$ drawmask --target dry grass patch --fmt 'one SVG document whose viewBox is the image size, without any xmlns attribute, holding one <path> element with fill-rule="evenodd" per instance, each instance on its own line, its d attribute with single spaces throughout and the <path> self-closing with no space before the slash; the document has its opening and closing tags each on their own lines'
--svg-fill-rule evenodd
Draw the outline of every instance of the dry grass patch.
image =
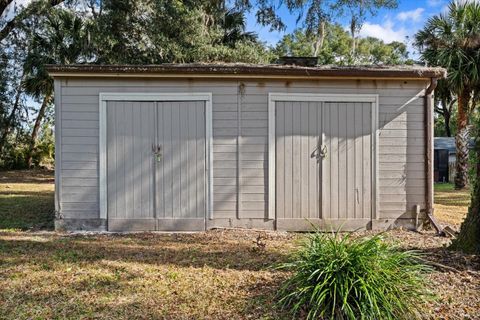
<svg viewBox="0 0 480 320">
<path fill-rule="evenodd" d="M 455 190 L 453 184 L 435 184 L 435 216 L 443 223 L 453 226 L 458 227 L 465 218 L 470 202 L 470 192 L 468 189 L 462 190 Z"/>
<path fill-rule="evenodd" d="M 272 265 L 285 260 L 293 245 L 294 235 L 275 233 L 261 233 L 263 247 L 257 245 L 255 232 L 229 232 L 214 231 L 200 234 L 151 234 L 76 236 L 63 236 L 55 234 L 30 234 L 11 232 L 0 235 L 0 285 L 3 289 L 0 293 L 0 300 L 5 302 L 0 311 L 0 318 L 76 318 L 87 317 L 105 319 L 134 318 L 197 319 L 201 318 L 222 319 L 275 319 L 284 317 L 273 307 L 275 291 L 285 274 L 270 269 Z"/>
<path fill-rule="evenodd" d="M 146 233 L 122 235 L 69 235 L 46 232 L 0 232 L 0 319 L 77 319 L 81 318 L 108 319 L 290 319 L 289 315 L 283 313 L 275 306 L 277 289 L 289 274 L 271 267 L 287 260 L 301 234 L 265 232 L 212 230 L 204 233 L 188 234 L 162 234 Z M 454 269 L 438 269 L 429 276 L 431 286 L 438 298 L 426 306 L 425 318 L 474 319 L 480 312 L 480 298 L 477 293 L 480 286 L 480 261 L 478 257 L 449 252 L 445 247 L 450 239 L 433 236 L 434 232 L 420 233 L 398 230 L 393 230 L 386 233 L 389 239 L 397 241 L 405 248 L 422 250 L 426 258 Z M 257 238 L 260 233 L 262 246 L 257 245 Z"/>
</svg>

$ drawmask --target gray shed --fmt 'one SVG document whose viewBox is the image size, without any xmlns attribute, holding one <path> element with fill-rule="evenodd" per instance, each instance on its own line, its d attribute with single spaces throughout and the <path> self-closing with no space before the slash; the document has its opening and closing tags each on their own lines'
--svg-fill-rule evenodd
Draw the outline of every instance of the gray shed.
<svg viewBox="0 0 480 320">
<path fill-rule="evenodd" d="M 456 172 L 456 143 L 454 137 L 434 137 L 434 182 L 453 182 L 455 178 Z M 471 138 L 468 146 L 470 150 L 474 150 L 475 142 L 473 138 Z"/>
<path fill-rule="evenodd" d="M 444 69 L 417 67 L 309 67 L 269 65 L 223 64 L 165 64 L 146 66 L 117 66 L 85 65 L 49 66 L 48 70 L 55 80 L 56 150 L 56 227 L 60 229 L 127 231 L 191 231 L 222 227 L 236 227 L 287 230 L 310 230 L 312 223 L 324 229 L 382 229 L 397 225 L 414 227 L 418 207 L 421 215 L 432 212 L 433 194 L 433 129 L 432 94 L 437 79 L 445 76 Z"/>
</svg>

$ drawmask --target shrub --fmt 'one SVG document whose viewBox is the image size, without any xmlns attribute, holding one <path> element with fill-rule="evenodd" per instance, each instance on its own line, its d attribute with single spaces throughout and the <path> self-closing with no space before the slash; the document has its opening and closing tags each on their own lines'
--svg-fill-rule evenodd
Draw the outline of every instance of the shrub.
<svg viewBox="0 0 480 320">
<path fill-rule="evenodd" d="M 0 156 L 0 170 L 8 170 L 23 169 L 27 168 L 27 156 L 30 151 L 30 134 L 27 132 L 17 132 L 8 136 L 5 142 L 3 150 Z M 54 146 L 55 146 L 53 133 L 51 127 L 45 126 L 40 133 L 38 140 L 32 153 L 32 165 L 35 167 L 42 167 L 50 169 L 54 167 Z"/>
<path fill-rule="evenodd" d="M 404 251 L 384 241 L 381 234 L 370 237 L 352 237 L 351 233 L 342 237 L 338 233 L 330 234 L 317 232 L 307 237 L 293 257 L 291 262 L 281 265 L 280 269 L 292 271 L 293 275 L 281 286 L 279 293 L 279 305 L 284 309 L 290 310 L 294 316 L 302 315 L 309 319 L 393 319 L 418 317 L 418 312 L 422 301 L 430 297 L 426 284 L 425 273 L 431 269 L 419 262 L 419 253 L 414 251 Z"/>
</svg>

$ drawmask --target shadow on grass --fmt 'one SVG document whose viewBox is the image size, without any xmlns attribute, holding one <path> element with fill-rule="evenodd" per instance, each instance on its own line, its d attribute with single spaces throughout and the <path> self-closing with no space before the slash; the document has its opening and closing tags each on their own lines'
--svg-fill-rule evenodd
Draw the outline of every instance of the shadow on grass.
<svg viewBox="0 0 480 320">
<path fill-rule="evenodd" d="M 24 183 L 47 184 L 54 184 L 54 170 L 49 170 L 35 169 L 33 170 L 22 170 L 0 171 L 0 183 Z"/>
<path fill-rule="evenodd" d="M 12 192 L 0 192 L 0 229 L 40 230 L 41 229 L 53 230 L 54 224 L 54 196 L 53 192 L 47 191 L 42 192 L 18 191 Z"/>
<path fill-rule="evenodd" d="M 137 239 L 129 237 L 120 239 L 109 236 L 56 238 L 50 241 L 35 241 L 13 236 L 8 239 L 0 240 L 0 250 L 5 254 L 10 256 L 9 263 L 17 264 L 26 263 L 35 263 L 36 259 L 40 263 L 56 262 L 65 263 L 95 263 L 99 261 L 110 261 L 157 265 L 170 265 L 187 268 L 191 267 L 198 268 L 207 267 L 222 270 L 230 269 L 237 270 L 260 271 L 271 270 L 271 266 L 278 263 L 285 262 L 288 258 L 287 254 L 274 249 L 268 250 L 257 248 L 252 244 L 238 242 L 224 243 L 220 241 L 203 242 L 194 240 L 203 234 L 190 235 L 193 241 L 185 241 L 186 236 L 179 240 L 169 236 L 158 236 L 148 240 L 142 240 L 140 235 L 134 235 Z M 25 257 L 29 258 L 23 261 Z"/>
<path fill-rule="evenodd" d="M 0 171 L 0 229 L 38 230 L 43 229 L 52 230 L 54 226 L 54 199 L 53 184 L 54 182 L 53 171 L 41 170 L 18 170 L 14 171 Z"/>
<path fill-rule="evenodd" d="M 447 248 L 436 247 L 438 248 L 427 248 L 415 249 L 423 254 L 426 261 L 430 261 L 439 265 L 435 267 L 436 271 L 447 272 L 455 270 L 460 272 L 467 271 L 480 271 L 480 255 L 467 254 L 457 251 L 450 250 Z M 440 266 L 444 266 L 448 268 L 454 268 L 450 270 Z"/>
<path fill-rule="evenodd" d="M 17 279 L 19 272 L 25 272 L 34 282 L 27 281 L 19 287 L 4 288 L 3 296 L 8 295 L 17 301 L 9 303 L 7 313 L 18 316 L 17 310 L 28 310 L 35 308 L 38 315 L 43 315 L 78 318 L 94 314 L 100 318 L 219 319 L 282 319 L 286 318 L 275 306 L 275 295 L 285 275 L 281 272 L 274 271 L 273 266 L 288 259 L 288 250 L 284 250 L 277 244 L 267 243 L 266 248 L 259 248 L 246 237 L 224 237 L 213 232 L 176 235 L 149 234 L 76 236 L 62 236 L 52 233 L 38 235 L 13 232 L 0 233 L 0 265 L 4 272 L 4 279 Z M 100 297 L 88 305 L 90 295 Z M 43 305 L 51 306 L 51 311 L 43 313 Z M 42 290 L 24 290 L 33 286 Z M 51 286 L 52 276 L 56 279 Z"/>
</svg>

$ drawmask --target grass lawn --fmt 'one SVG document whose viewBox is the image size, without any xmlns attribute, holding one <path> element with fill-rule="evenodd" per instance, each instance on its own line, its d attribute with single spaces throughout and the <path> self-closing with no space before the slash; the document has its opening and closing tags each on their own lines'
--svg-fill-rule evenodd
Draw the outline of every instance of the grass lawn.
<svg viewBox="0 0 480 320">
<path fill-rule="evenodd" d="M 454 185 L 449 183 L 439 183 L 434 185 L 435 195 L 435 206 L 434 204 L 435 211 L 434 215 L 439 219 L 441 223 L 448 224 L 452 226 L 458 227 L 465 218 L 470 201 L 470 192 L 468 189 L 459 191 L 454 189 Z"/>
<path fill-rule="evenodd" d="M 25 171 L 17 175 L 10 173 L 0 173 L 0 230 L 0 257 L 0 319 L 291 319 L 288 315 L 277 309 L 274 303 L 278 287 L 288 274 L 275 270 L 272 266 L 288 260 L 289 256 L 302 234 L 232 230 L 219 230 L 190 234 L 169 234 L 147 233 L 116 235 L 112 234 L 63 234 L 44 230 L 52 227 L 53 190 L 51 173 Z M 405 248 L 415 248 L 425 253 L 425 258 L 448 267 L 438 268 L 429 276 L 432 290 L 436 293 L 436 300 L 425 306 L 425 318 L 438 319 L 476 319 L 480 313 L 480 297 L 477 292 L 480 287 L 480 257 L 450 252 L 444 248 L 450 240 L 435 236 L 433 232 L 416 233 L 403 230 L 386 232 L 386 237 Z M 446 193 L 443 205 L 448 207 L 450 199 Z M 442 190 L 447 193 L 454 191 Z"/>
<path fill-rule="evenodd" d="M 54 195 L 54 180 L 52 171 L 30 170 L 16 171 L 0 172 L 0 229 L 20 229 L 24 230 L 31 229 L 52 229 L 54 216 L 54 203 L 53 199 Z"/>
</svg>

